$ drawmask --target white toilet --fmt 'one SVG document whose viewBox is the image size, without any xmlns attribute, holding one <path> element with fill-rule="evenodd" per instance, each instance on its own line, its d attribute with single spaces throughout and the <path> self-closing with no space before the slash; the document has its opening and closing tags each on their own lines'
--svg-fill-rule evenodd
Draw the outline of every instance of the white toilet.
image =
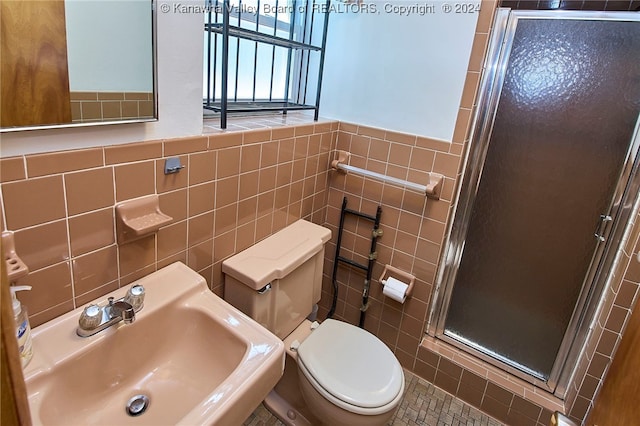
<svg viewBox="0 0 640 426">
<path fill-rule="evenodd" d="M 371 333 L 344 322 L 328 319 L 319 325 L 306 319 L 321 296 L 322 272 L 324 257 L 324 246 L 331 236 L 331 230 L 304 220 L 299 220 L 264 240 L 224 261 L 221 268 L 225 276 L 225 299 L 284 340 L 287 353 L 284 376 L 265 400 L 265 405 L 288 425 L 384 425 L 392 416 L 402 398 L 404 390 L 404 377 L 401 365 L 387 346 Z"/>
</svg>

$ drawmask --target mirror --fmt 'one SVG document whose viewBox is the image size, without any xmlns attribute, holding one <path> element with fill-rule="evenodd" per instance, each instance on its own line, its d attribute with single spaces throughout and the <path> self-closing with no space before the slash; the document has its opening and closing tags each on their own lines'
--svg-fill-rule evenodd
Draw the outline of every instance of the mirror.
<svg viewBox="0 0 640 426">
<path fill-rule="evenodd" d="M 1 68 L 0 73 L 1 87 L 0 132 L 9 131 L 151 121 L 157 120 L 157 110 L 155 82 L 155 17 L 153 0 L 0 0 L 0 13 L 2 37 L 0 42 Z"/>
</svg>

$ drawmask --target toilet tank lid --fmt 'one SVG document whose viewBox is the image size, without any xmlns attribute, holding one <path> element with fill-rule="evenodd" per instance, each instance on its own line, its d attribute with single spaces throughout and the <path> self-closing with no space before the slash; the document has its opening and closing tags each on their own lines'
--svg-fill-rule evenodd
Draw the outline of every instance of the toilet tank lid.
<svg viewBox="0 0 640 426">
<path fill-rule="evenodd" d="M 222 266 L 222 272 L 234 278 L 255 290 L 259 290 L 272 281 L 283 278 L 323 249 L 324 245 L 331 237 L 331 231 L 324 227 L 301 219 L 239 253 L 223 261 Z"/>
</svg>

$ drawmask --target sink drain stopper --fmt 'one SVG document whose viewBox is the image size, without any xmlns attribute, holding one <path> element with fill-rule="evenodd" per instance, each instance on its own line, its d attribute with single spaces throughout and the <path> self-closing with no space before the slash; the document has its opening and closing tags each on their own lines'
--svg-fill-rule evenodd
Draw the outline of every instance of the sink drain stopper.
<svg viewBox="0 0 640 426">
<path fill-rule="evenodd" d="M 131 398 L 127 403 L 126 409 L 127 413 L 131 416 L 139 416 L 145 412 L 149 405 L 149 398 L 145 395 L 136 395 Z"/>
</svg>

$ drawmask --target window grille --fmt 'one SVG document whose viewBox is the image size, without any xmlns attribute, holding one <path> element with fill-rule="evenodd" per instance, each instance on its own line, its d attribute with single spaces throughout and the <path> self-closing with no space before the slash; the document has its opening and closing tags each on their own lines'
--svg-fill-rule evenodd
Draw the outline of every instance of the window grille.
<svg viewBox="0 0 640 426">
<path fill-rule="evenodd" d="M 330 4 L 330 0 L 206 0 L 206 10 L 204 28 L 205 45 L 204 60 L 204 108 L 220 114 L 220 128 L 226 129 L 228 114 L 272 111 L 286 113 L 293 110 L 313 110 L 315 121 L 318 117 Z"/>
</svg>

